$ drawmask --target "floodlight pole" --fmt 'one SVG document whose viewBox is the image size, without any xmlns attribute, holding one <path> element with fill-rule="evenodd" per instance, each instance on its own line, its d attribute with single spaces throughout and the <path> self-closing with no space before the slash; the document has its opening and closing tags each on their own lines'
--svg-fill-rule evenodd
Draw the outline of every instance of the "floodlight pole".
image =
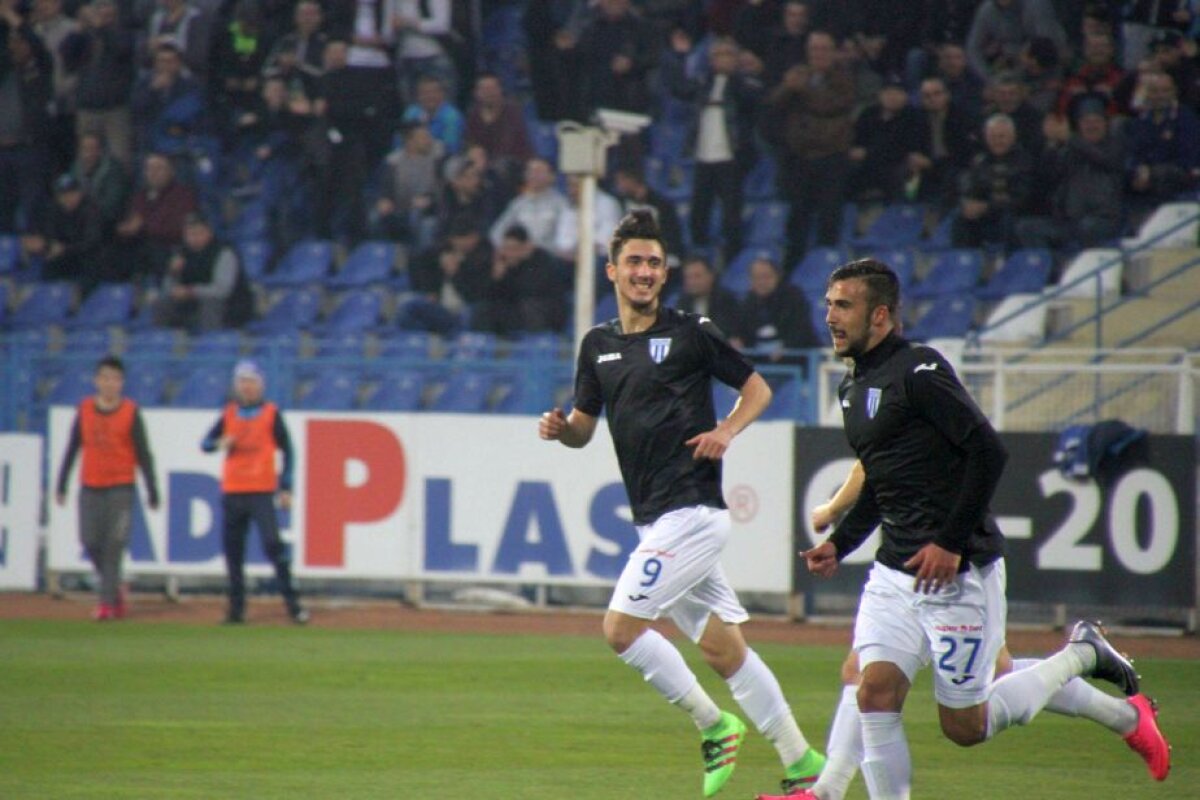
<svg viewBox="0 0 1200 800">
<path fill-rule="evenodd" d="M 593 217 L 597 179 L 596 174 L 584 173 L 581 177 L 577 219 L 578 233 L 578 245 L 576 255 L 574 301 L 575 315 L 574 320 L 574 352 L 578 353 L 584 337 L 592 326 L 595 304 L 595 250 Z"/>
</svg>

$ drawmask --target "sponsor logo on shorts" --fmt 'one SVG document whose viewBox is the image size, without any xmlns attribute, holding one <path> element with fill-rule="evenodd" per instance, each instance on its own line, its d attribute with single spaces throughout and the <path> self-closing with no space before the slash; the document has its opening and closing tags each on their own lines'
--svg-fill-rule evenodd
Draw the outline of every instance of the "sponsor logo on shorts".
<svg viewBox="0 0 1200 800">
<path fill-rule="evenodd" d="M 644 594 L 631 595 L 633 594 L 628 595 L 628 599 L 633 602 L 637 602 L 649 599 L 649 595 L 642 593 Z"/>
<path fill-rule="evenodd" d="M 962 675 L 964 676 L 953 678 L 952 677 L 951 682 L 956 685 L 960 686 L 964 684 L 969 681 L 974 680 L 975 676 L 971 675 Z"/>
</svg>

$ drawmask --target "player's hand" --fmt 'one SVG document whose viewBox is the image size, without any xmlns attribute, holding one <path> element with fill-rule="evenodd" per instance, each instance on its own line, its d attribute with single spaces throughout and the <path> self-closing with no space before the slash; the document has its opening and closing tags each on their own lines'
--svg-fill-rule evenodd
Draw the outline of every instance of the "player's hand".
<svg viewBox="0 0 1200 800">
<path fill-rule="evenodd" d="M 914 585 L 914 592 L 934 595 L 946 586 L 955 582 L 962 557 L 931 542 L 919 550 L 916 554 L 904 564 L 905 568 L 917 570 Z"/>
<path fill-rule="evenodd" d="M 233 450 L 235 443 L 234 438 L 230 436 L 223 436 L 217 441 L 218 449 L 227 452 L 229 452 Z"/>
<path fill-rule="evenodd" d="M 718 460 L 722 458 L 732 441 L 732 434 L 719 426 L 710 431 L 696 435 L 685 442 L 685 446 L 694 447 L 693 460 L 703 459 Z"/>
<path fill-rule="evenodd" d="M 810 514 L 810 518 L 814 531 L 820 533 L 827 529 L 835 521 L 836 515 L 832 512 L 832 503 L 824 503 L 813 508 Z"/>
<path fill-rule="evenodd" d="M 561 408 L 555 408 L 550 411 L 543 413 L 539 421 L 539 435 L 542 440 L 560 440 L 567 427 L 567 419 Z"/>
<path fill-rule="evenodd" d="M 67 494 L 63 492 L 56 492 L 56 501 L 57 505 L 61 506 L 65 506 L 67 499 Z"/>
<path fill-rule="evenodd" d="M 279 508 L 286 510 L 290 509 L 292 504 L 292 492 L 285 490 L 278 492 L 278 504 Z"/>
<path fill-rule="evenodd" d="M 834 575 L 838 567 L 836 548 L 832 543 L 827 540 L 812 548 L 800 553 L 805 559 L 809 572 L 819 577 L 828 578 Z"/>
</svg>

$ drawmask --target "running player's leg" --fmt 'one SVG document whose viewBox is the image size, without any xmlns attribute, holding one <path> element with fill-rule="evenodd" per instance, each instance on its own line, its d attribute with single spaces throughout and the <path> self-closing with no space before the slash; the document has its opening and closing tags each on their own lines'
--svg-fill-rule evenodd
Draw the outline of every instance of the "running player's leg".
<svg viewBox="0 0 1200 800">
<path fill-rule="evenodd" d="M 289 615 L 295 622 L 307 622 L 307 613 L 301 606 L 292 575 L 290 556 L 280 534 L 273 493 L 262 493 L 251 496 L 250 515 L 259 532 L 265 554 L 273 566 L 284 604 Z"/>
</svg>

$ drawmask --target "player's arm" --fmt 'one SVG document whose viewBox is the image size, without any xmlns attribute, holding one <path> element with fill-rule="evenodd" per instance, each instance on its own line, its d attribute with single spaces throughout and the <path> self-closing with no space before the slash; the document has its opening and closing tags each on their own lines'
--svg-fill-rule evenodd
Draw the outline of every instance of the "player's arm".
<svg viewBox="0 0 1200 800">
<path fill-rule="evenodd" d="M 822 532 L 832 524 L 852 507 L 860 495 L 865 479 L 865 472 L 860 461 L 856 461 L 839 489 L 830 500 L 815 507 L 812 511 L 810 517 L 815 532 Z"/>
<path fill-rule="evenodd" d="M 201 450 L 208 453 L 215 452 L 220 448 L 222 439 L 224 432 L 224 414 L 218 417 L 216 422 L 201 441 Z"/>
<path fill-rule="evenodd" d="M 869 536 L 880 521 L 881 517 L 874 491 L 864 475 L 864 480 L 854 505 L 832 534 L 824 541 L 809 550 L 800 552 L 806 561 L 806 565 L 810 572 L 820 577 L 829 577 L 834 574 L 840 561 L 860 546 Z"/>
<path fill-rule="evenodd" d="M 60 506 L 65 503 L 68 490 L 69 477 L 82 444 L 81 421 L 78 412 L 73 423 L 68 444 L 61 463 L 57 479 L 56 500 Z"/>
<path fill-rule="evenodd" d="M 733 442 L 733 438 L 746 429 L 754 420 L 758 419 L 771 403 L 771 388 L 758 372 L 752 372 L 738 393 L 737 402 L 733 404 L 733 410 L 710 431 L 697 434 L 683 443 L 689 447 L 695 448 L 692 452 L 692 458 L 720 459 Z"/>
<path fill-rule="evenodd" d="M 159 506 L 159 493 L 156 477 L 154 460 L 141 411 L 137 409 L 134 413 L 134 419 L 131 433 L 137 461 L 142 472 L 147 491 L 147 497 L 150 508 L 155 509 Z"/>
<path fill-rule="evenodd" d="M 570 448 L 582 448 L 590 442 L 597 424 L 597 418 L 574 408 L 568 417 L 560 408 L 555 408 L 543 414 L 539 422 L 539 436 L 545 440 L 556 440 Z"/>
</svg>

